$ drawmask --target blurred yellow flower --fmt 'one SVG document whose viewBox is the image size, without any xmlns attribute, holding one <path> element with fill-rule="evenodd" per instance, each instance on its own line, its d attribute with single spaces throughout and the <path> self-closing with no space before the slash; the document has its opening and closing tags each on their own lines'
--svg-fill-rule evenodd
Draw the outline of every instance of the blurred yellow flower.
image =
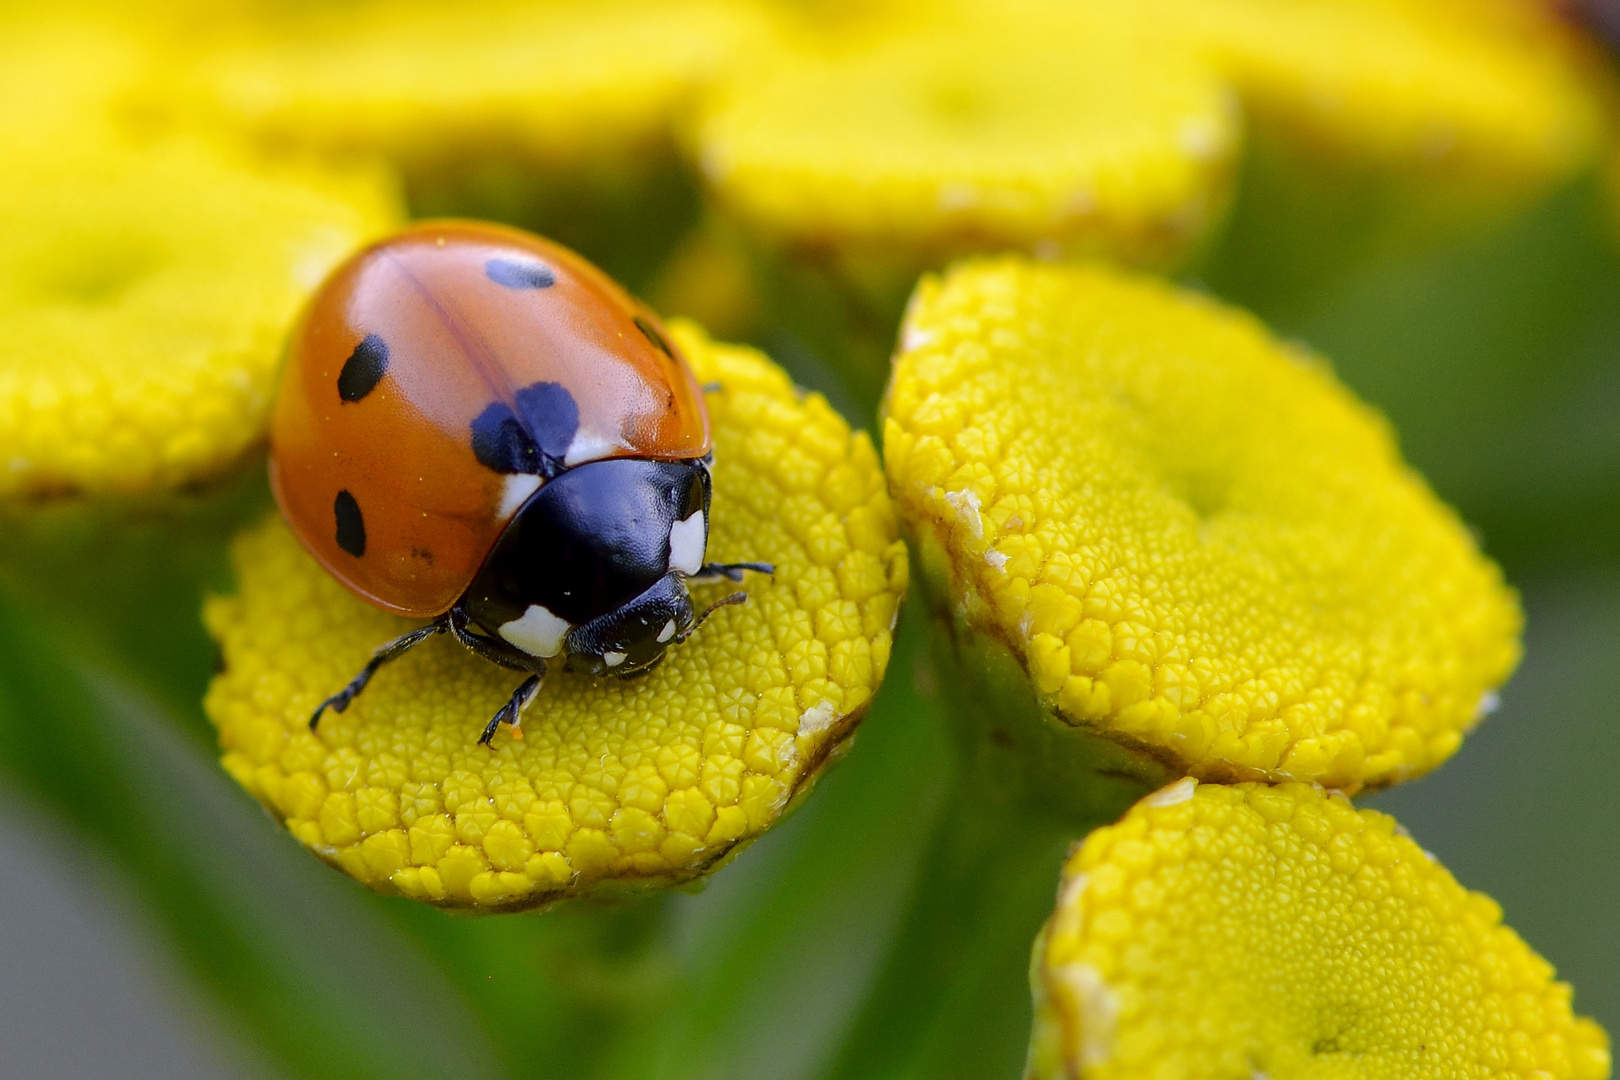
<svg viewBox="0 0 1620 1080">
<path fill-rule="evenodd" d="M 0 353 L 0 497 L 64 493 L 127 494 L 182 484 L 221 471 L 261 439 L 286 328 L 304 299 L 339 259 L 400 219 L 392 184 L 372 173 L 266 166 L 181 137 L 137 146 L 88 122 L 42 137 L 0 138 L 0 228 L 9 239 L 0 250 L 0 319 L 7 327 Z"/>
<path fill-rule="evenodd" d="M 613 0 L 603 3 L 522 3 L 494 0 L 472 4 L 378 3 L 308 12 L 287 18 L 200 57 L 193 77 L 231 125 L 243 127 L 271 143 L 346 152 L 381 153 L 408 169 L 420 164 L 455 167 L 457 155 L 502 151 L 529 155 L 545 165 L 606 157 L 613 160 L 668 143 L 674 116 L 694 87 L 761 31 L 759 7 L 734 0 Z"/>
<path fill-rule="evenodd" d="M 1218 219 L 1241 141 L 1238 101 L 1260 129 L 1351 169 L 1385 169 L 1415 185 L 1443 176 L 1453 197 L 1464 188 L 1496 201 L 1545 188 L 1592 159 L 1598 119 L 1567 42 L 1543 10 L 1515 1 L 1433 3 L 1397 0 L 1207 0 L 1121 5 L 1092 0 L 1014 0 L 990 8 L 964 3 L 886 5 L 881 15 L 849 20 L 844 33 L 785 33 L 777 50 L 719 80 L 696 126 L 697 151 L 717 201 L 758 233 L 802 253 L 843 252 L 921 269 L 963 252 L 1008 249 L 1043 255 L 1104 254 L 1126 262 L 1164 264 L 1185 255 Z"/>
<path fill-rule="evenodd" d="M 1165 5 L 1161 17 L 1199 43 L 1238 89 L 1255 121 L 1347 166 L 1374 166 L 1461 182 L 1496 197 L 1541 189 L 1590 161 L 1597 145 L 1598 115 L 1567 36 L 1545 5 L 1523 0 L 1202 0 Z"/>
<path fill-rule="evenodd" d="M 697 877 L 774 823 L 852 733 L 883 676 L 908 566 L 875 451 L 817 396 L 802 396 L 776 367 L 753 350 L 711 343 L 692 324 L 674 323 L 671 330 L 701 379 L 722 384 L 710 397 L 715 447 L 711 557 L 765 559 L 777 565 L 775 579 L 751 578 L 747 605 L 721 610 L 650 675 L 627 681 L 556 675 L 548 681 L 519 742 L 499 735 L 492 750 L 475 742 L 487 719 L 512 691 L 511 675 L 453 645 L 428 644 L 387 668 L 347 712 L 325 716 L 317 732 L 307 728 L 312 709 L 405 624 L 348 594 L 306 555 L 279 520 L 246 535 L 235 550 L 239 594 L 209 603 L 206 622 L 223 649 L 225 666 L 205 704 L 220 733 L 225 767 L 311 850 L 373 888 L 448 906 L 495 910 L 530 906 L 603 887 L 665 884 Z"/>
<path fill-rule="evenodd" d="M 1539 1080 L 1606 1080 L 1611 1071 L 1607 1036 L 1594 1021 L 1571 1014 L 1572 991 L 1512 930 L 1502 925 L 1500 907 L 1483 894 L 1467 892 L 1390 818 L 1304 784 L 1211 786 L 1187 778 L 1143 799 L 1117 824 L 1094 832 L 1066 865 L 1056 910 L 1037 944 L 1031 970 L 1037 1013 L 1029 1073 L 1036 1080 L 1101 1080 L 1150 1076 L 1515 1077 Z"/>
<path fill-rule="evenodd" d="M 828 41 L 800 36 L 718 84 L 695 128 L 702 169 L 718 201 L 758 234 L 801 251 L 848 251 L 893 262 L 911 272 L 960 252 L 1011 247 L 1042 254 L 1102 253 L 1138 262 L 1169 263 L 1206 231 L 1221 204 L 1238 139 L 1236 112 L 1216 73 L 1174 37 L 1156 33 L 1124 7 L 1085 4 L 1047 7 L 1036 22 L 1007 12 L 918 16 Z"/>
<path fill-rule="evenodd" d="M 102 137 L 128 119 L 156 66 L 150 44 L 105 20 L 11 16 L 0 27 L 0 97 L 7 105 L 0 113 L 0 143 L 35 142 L 35 151 L 59 149 L 62 144 Z"/>
<path fill-rule="evenodd" d="M 1253 318 L 1155 280 L 1092 267 L 1049 267 L 1009 257 L 969 262 L 920 285 L 907 316 L 886 403 L 885 459 L 899 513 L 918 543 L 922 570 L 970 640 L 1012 655 L 1058 723 L 1122 744 L 1178 771 L 1209 779 L 1300 779 L 1349 789 L 1390 784 L 1431 769 L 1453 752 L 1517 662 L 1520 616 L 1514 597 L 1457 520 L 1402 462 L 1387 426 L 1334 381 L 1321 360 L 1272 339 Z"/>
</svg>

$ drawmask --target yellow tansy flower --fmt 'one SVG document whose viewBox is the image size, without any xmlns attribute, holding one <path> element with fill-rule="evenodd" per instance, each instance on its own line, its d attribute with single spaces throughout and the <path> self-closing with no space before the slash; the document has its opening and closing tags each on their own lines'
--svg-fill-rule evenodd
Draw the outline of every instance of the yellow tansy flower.
<svg viewBox="0 0 1620 1080">
<path fill-rule="evenodd" d="M 1233 81 L 1257 121 L 1335 160 L 1471 181 L 1497 194 L 1539 188 L 1568 174 L 1593 156 L 1598 132 L 1596 108 L 1578 73 L 1575 55 L 1545 5 L 1517 0 L 1201 0 L 1167 5 L 1160 18 L 1198 42 Z"/>
<path fill-rule="evenodd" d="M 690 323 L 670 328 L 701 379 L 722 384 L 710 398 L 716 457 L 710 554 L 714 559 L 765 559 L 777 565 L 776 577 L 750 579 L 748 604 L 721 610 L 650 675 L 626 682 L 553 674 L 530 713 L 523 741 L 498 736 L 493 749 L 476 744 L 478 732 L 512 690 L 511 675 L 453 645 L 427 644 L 390 666 L 344 714 L 328 714 L 314 733 L 307 726 L 312 709 L 406 623 L 355 599 L 320 569 L 278 520 L 246 535 L 235 550 L 239 595 L 210 602 L 205 617 L 225 656 L 205 705 L 220 731 L 225 767 L 310 849 L 373 888 L 443 905 L 492 910 L 526 907 L 608 886 L 675 882 L 699 876 L 773 823 L 852 733 L 883 676 L 908 565 L 875 451 L 817 396 L 800 396 L 782 373 L 755 351 L 711 343 Z"/>
<path fill-rule="evenodd" d="M 88 126 L 66 130 L 49 145 L 0 139 L 0 229 L 8 239 L 0 250 L 0 322 L 7 328 L 0 349 L 0 496 L 60 493 L 123 494 L 180 484 L 221 470 L 262 437 L 273 379 L 287 326 L 305 297 L 340 258 L 399 219 L 392 186 L 374 175 L 266 168 L 185 139 L 135 147 Z"/>
<path fill-rule="evenodd" d="M 1153 36 L 1124 8 L 1082 5 L 1041 12 L 1041 19 L 934 12 L 891 24 L 883 20 L 832 42 L 786 43 L 762 62 L 742 67 L 712 94 L 695 129 L 702 167 L 718 201 L 760 234 L 797 250 L 845 252 L 914 270 L 964 251 L 1011 247 L 1039 253 L 1105 253 L 1140 262 L 1170 262 L 1204 231 L 1221 203 L 1237 135 L 1235 113 L 1216 75 L 1173 37 Z"/>
<path fill-rule="evenodd" d="M 1596 144 L 1596 113 L 1570 50 L 1546 15 L 1517 2 L 1433 4 L 1401 0 L 1211 0 L 1140 5 L 1026 0 L 985 8 L 965 3 L 891 5 L 887 17 L 855 20 L 842 36 L 796 43 L 738 72 L 713 93 L 696 131 L 703 167 L 719 201 L 761 233 L 802 250 L 877 254 L 923 266 L 968 251 L 1015 248 L 1043 254 L 1102 253 L 1128 261 L 1164 263 L 1185 252 L 1215 220 L 1241 139 L 1233 90 L 1265 129 L 1345 165 L 1463 176 L 1494 195 L 1545 185 L 1590 159 Z"/>
<path fill-rule="evenodd" d="M 516 3 L 498 0 L 467 5 L 376 3 L 285 20 L 280 33 L 267 33 L 203 56 L 196 76 L 227 117 L 275 143 L 381 153 L 403 164 L 455 165 L 467 155 L 516 150 L 548 163 L 621 156 L 668 142 L 672 116 L 694 87 L 756 32 L 761 17 L 753 5 L 725 0 Z"/>
<path fill-rule="evenodd" d="M 1457 520 L 1402 462 L 1387 426 L 1334 381 L 1322 361 L 1271 338 L 1253 318 L 1155 280 L 1089 267 L 1054 267 L 1007 258 L 966 263 L 941 279 L 925 278 L 913 298 L 886 403 L 885 458 L 899 512 L 919 542 L 923 569 L 938 593 L 950 596 L 957 625 L 993 659 L 1011 653 L 1051 717 L 1204 779 L 1304 779 L 1344 788 L 1388 784 L 1431 769 L 1454 751 L 1517 661 L 1520 618 L 1514 597 Z"/>
<path fill-rule="evenodd" d="M 1037 1015 L 1029 1072 L 1037 1080 L 1229 1076 L 1397 1078 L 1431 1076 L 1604 1080 L 1611 1074 L 1607 1036 L 1595 1022 L 1571 1013 L 1572 989 L 1509 928 L 1491 898 L 1465 890 L 1389 818 L 1307 785 L 1219 787 L 1186 779 L 1147 797 L 1115 825 L 1094 832 L 1066 865 L 1056 909 L 1036 948 L 1032 969 Z"/>
</svg>

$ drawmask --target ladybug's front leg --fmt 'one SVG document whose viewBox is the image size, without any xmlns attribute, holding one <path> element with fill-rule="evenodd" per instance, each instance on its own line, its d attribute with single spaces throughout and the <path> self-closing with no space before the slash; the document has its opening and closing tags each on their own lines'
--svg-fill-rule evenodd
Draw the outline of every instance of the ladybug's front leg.
<svg viewBox="0 0 1620 1080">
<path fill-rule="evenodd" d="M 327 699 L 316 709 L 309 722 L 311 730 L 316 727 L 323 713 L 329 708 L 336 712 L 342 713 L 359 693 L 363 691 L 380 667 L 397 658 L 426 639 L 447 630 L 448 626 L 441 620 L 407 633 L 377 649 L 370 660 L 357 676 L 342 690 Z"/>
<path fill-rule="evenodd" d="M 482 745 L 489 745 L 501 722 L 510 724 L 514 739 L 522 739 L 520 724 L 522 712 L 534 698 L 542 686 L 545 670 L 544 661 L 537 661 L 538 672 L 527 679 L 517 688 L 508 702 L 490 719 L 478 741 Z"/>
<path fill-rule="evenodd" d="M 750 571 L 774 576 L 775 568 L 773 564 L 758 562 L 741 562 L 728 564 L 705 563 L 697 573 L 690 576 L 688 580 L 697 584 L 710 583 L 723 579 L 738 583 L 744 580 L 745 572 Z"/>
</svg>

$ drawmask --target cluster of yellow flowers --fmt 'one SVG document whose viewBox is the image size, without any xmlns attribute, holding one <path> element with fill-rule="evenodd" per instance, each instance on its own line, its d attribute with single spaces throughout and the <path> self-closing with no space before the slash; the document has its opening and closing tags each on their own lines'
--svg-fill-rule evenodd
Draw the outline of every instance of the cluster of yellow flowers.
<svg viewBox="0 0 1620 1080">
<path fill-rule="evenodd" d="M 0 498 L 115 496 L 173 489 L 229 471 L 262 442 L 283 339 L 297 308 L 334 264 L 417 209 L 496 190 L 574 191 L 597 218 L 673 182 L 700 189 L 703 209 L 654 286 L 696 315 L 739 324 L 758 287 L 784 270 L 814 275 L 891 345 L 898 299 L 911 294 L 883 406 L 883 451 L 753 349 L 718 344 L 691 322 L 674 330 L 702 380 L 716 380 L 713 553 L 777 565 L 652 676 L 630 684 L 557 679 L 531 737 L 487 750 L 471 741 L 510 680 L 449 644 L 429 645 L 391 668 L 352 709 L 308 730 L 309 712 L 404 624 L 348 595 L 271 520 L 236 545 L 237 591 L 205 611 L 225 663 L 206 700 L 231 774 L 312 851 L 371 887 L 449 907 L 502 911 L 603 889 L 656 887 L 705 875 L 779 819 L 848 741 L 881 683 L 908 574 L 904 531 L 971 678 L 1018 688 L 1031 723 L 1010 736 L 1030 758 L 1106 752 L 1139 793 L 1175 778 L 1074 854 L 1035 959 L 1034 1076 L 1271 1075 L 1607 1077 L 1607 1040 L 1485 898 L 1465 893 L 1386 818 L 1351 809 L 1343 796 L 1421 775 L 1452 755 L 1518 661 L 1517 601 L 1456 518 L 1402 462 L 1390 431 L 1313 357 L 1214 301 L 1093 259 L 1163 270 L 1184 263 L 1222 220 L 1249 146 L 1281 145 L 1323 171 L 1378 175 L 1453 217 L 1519 204 L 1596 161 L 1604 128 L 1580 42 L 1530 0 L 1103 0 L 782 5 L 737 0 L 440 4 L 174 6 L 134 19 L 116 9 L 0 16 L 0 225 Z"/>
</svg>

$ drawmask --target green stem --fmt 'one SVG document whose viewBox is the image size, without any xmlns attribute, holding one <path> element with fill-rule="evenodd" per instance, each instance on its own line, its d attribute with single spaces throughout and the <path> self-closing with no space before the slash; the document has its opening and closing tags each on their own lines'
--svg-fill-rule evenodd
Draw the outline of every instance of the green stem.
<svg viewBox="0 0 1620 1080">
<path fill-rule="evenodd" d="M 956 767 L 922 867 L 887 960 L 828 1077 L 839 1080 L 867 1077 L 1016 1077 L 1025 1054 L 1032 1019 L 1027 972 L 1030 948 L 1053 903 L 1064 854 L 1094 827 L 1111 821 L 1163 778 L 1107 743 L 1058 726 L 1039 709 L 1026 681 L 1005 654 L 990 645 L 975 643 L 950 658 L 946 693 L 959 739 Z"/>
<path fill-rule="evenodd" d="M 941 696 L 956 738 L 955 766 L 915 881 L 882 966 L 826 1075 L 831 1080 L 865 1077 L 1009 1077 L 1017 1075 L 1027 1049 L 1032 1013 L 1027 976 L 1029 950 L 1053 903 L 1064 853 L 1096 826 L 1113 821 L 1138 798 L 1175 777 L 1152 756 L 1055 719 L 1038 701 L 1028 677 L 1004 642 L 969 630 L 950 599 L 950 556 L 925 534 L 910 536 L 917 569 L 911 606 L 932 613 Z"/>
</svg>

